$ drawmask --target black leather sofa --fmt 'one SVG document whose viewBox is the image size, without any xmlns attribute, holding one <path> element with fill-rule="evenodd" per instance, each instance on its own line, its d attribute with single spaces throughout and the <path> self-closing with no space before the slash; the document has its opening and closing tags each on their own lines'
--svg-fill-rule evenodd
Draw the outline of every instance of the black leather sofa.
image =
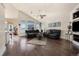
<svg viewBox="0 0 79 59">
<path fill-rule="evenodd" d="M 39 30 L 26 30 L 25 33 L 26 31 L 26 35 L 29 39 L 30 38 L 36 37 L 39 32 Z"/>
<path fill-rule="evenodd" d="M 45 33 L 44 31 L 44 36 L 48 38 L 59 39 L 61 34 L 61 30 L 54 29 L 51 29 L 47 30 Z"/>
</svg>

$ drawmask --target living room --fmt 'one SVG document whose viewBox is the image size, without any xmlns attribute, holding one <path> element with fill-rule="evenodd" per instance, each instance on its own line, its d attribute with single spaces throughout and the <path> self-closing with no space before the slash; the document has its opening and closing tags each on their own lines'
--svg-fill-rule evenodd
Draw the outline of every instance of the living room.
<svg viewBox="0 0 79 59">
<path fill-rule="evenodd" d="M 74 41 L 72 41 L 73 36 L 72 31 L 72 26 L 71 28 L 72 22 L 72 16 L 73 18 L 72 14 L 73 14 L 75 10 L 76 11 L 75 9 L 79 10 L 78 8 L 79 4 L 77 3 L 47 3 L 46 4 L 42 3 L 38 4 L 36 3 L 32 4 L 34 3 L 19 3 L 21 4 L 14 3 L 8 4 L 10 3 L 4 3 L 0 4 L 0 10 L 1 14 L 0 12 L 2 19 L 1 17 L 1 21 L 2 25 L 0 26 L 6 26 L 2 28 L 0 28 L 0 30 L 3 30 L 1 34 L 3 33 L 1 41 L 3 39 L 5 40 L 0 42 L 2 43 L 0 44 L 2 48 L 0 51 L 1 51 L 1 55 L 8 56 L 47 56 L 45 55 L 50 56 L 67 56 L 78 55 L 79 51 L 78 48 L 76 49 L 76 46 L 75 49 L 72 43 L 76 44 Z M 77 13 L 74 14 L 74 15 L 76 14 L 77 16 Z M 77 17 L 75 16 L 74 16 L 75 18 Z M 78 47 L 79 45 L 77 44 L 78 46 L 77 47 Z M 77 35 L 76 37 L 78 37 Z"/>
</svg>

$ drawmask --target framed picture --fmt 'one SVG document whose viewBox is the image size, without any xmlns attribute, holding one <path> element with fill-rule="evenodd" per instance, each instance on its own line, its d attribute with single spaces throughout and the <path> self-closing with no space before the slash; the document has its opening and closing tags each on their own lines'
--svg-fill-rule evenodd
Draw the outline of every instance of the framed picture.
<svg viewBox="0 0 79 59">
<path fill-rule="evenodd" d="M 61 27 L 61 22 L 52 22 L 54 23 L 49 23 L 48 26 L 51 27 Z"/>
</svg>

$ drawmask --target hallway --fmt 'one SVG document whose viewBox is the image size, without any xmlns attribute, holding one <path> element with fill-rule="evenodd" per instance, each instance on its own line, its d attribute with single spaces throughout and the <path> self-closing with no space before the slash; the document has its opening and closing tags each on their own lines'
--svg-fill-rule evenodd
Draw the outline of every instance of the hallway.
<svg viewBox="0 0 79 59">
<path fill-rule="evenodd" d="M 27 37 L 20 37 L 14 36 L 12 40 L 11 38 L 8 45 L 7 44 L 7 49 L 5 53 L 4 52 L 4 56 L 70 56 L 77 55 L 78 51 L 76 50 L 74 49 L 76 48 L 73 48 L 72 44 L 68 41 L 62 39 L 58 40 L 52 39 L 47 39 L 47 45 L 43 46 L 29 44 L 27 43 L 29 39 L 30 41 L 30 39 L 25 38 Z"/>
</svg>

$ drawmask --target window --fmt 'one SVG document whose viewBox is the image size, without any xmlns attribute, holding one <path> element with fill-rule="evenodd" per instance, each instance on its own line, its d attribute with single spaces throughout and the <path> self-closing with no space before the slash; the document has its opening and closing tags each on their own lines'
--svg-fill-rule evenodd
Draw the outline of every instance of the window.
<svg viewBox="0 0 79 59">
<path fill-rule="evenodd" d="M 25 24 L 21 24 L 21 28 L 23 29 L 27 27 L 26 26 Z"/>
</svg>

